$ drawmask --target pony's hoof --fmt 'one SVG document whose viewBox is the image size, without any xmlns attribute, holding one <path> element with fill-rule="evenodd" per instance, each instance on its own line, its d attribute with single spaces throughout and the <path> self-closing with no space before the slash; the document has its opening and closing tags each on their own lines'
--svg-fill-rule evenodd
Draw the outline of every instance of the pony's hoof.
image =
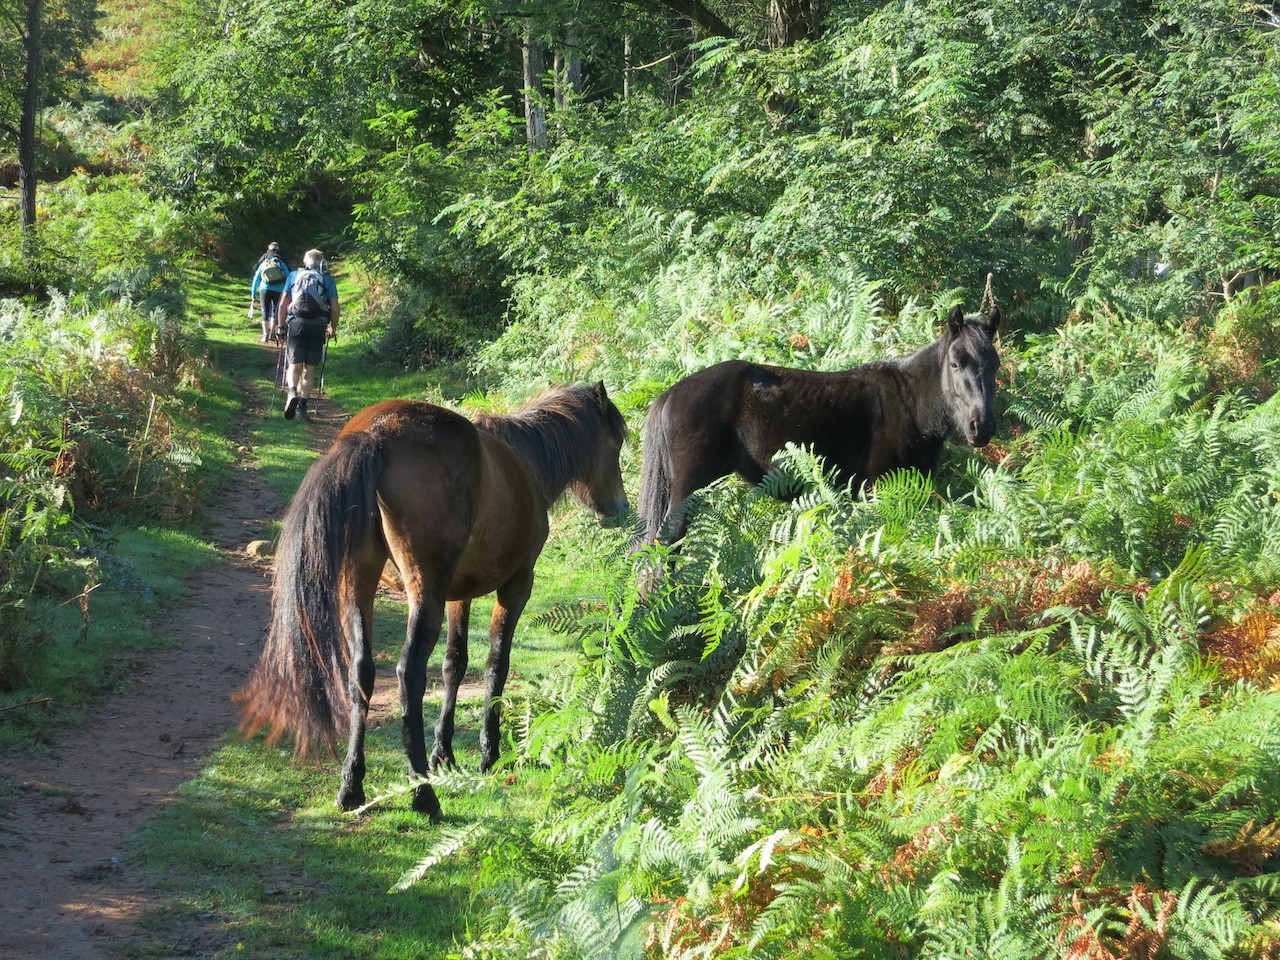
<svg viewBox="0 0 1280 960">
<path fill-rule="evenodd" d="M 434 770 L 442 766 L 449 769 L 458 769 L 458 764 L 451 750 L 447 750 L 437 747 L 433 751 L 428 761 L 428 770 Z"/>
<path fill-rule="evenodd" d="M 491 757 L 483 757 L 479 766 L 479 772 L 482 774 L 486 774 L 490 772 L 497 760 L 497 756 Z"/>
<path fill-rule="evenodd" d="M 361 788 L 350 789 L 345 787 L 339 791 L 337 799 L 337 805 L 344 811 L 348 812 L 357 809 L 365 804 L 366 800 L 364 792 Z"/>
<path fill-rule="evenodd" d="M 412 808 L 415 812 L 426 814 L 433 823 L 442 820 L 442 809 L 435 793 L 430 784 L 423 784 L 415 789 L 413 793 Z"/>
</svg>

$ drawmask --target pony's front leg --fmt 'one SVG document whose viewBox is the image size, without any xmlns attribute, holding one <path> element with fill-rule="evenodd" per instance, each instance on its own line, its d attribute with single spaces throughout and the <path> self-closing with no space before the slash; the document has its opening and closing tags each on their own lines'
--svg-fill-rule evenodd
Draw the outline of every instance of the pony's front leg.
<svg viewBox="0 0 1280 960">
<path fill-rule="evenodd" d="M 457 695 L 468 665 L 467 649 L 469 618 L 471 600 L 448 602 L 446 609 L 448 628 L 445 654 L 443 659 L 442 676 L 443 687 L 441 709 L 435 729 L 435 742 L 429 761 L 429 768 L 434 769 L 442 763 L 448 766 L 457 766 L 452 746 Z"/>
<path fill-rule="evenodd" d="M 364 752 L 366 720 L 374 683 L 375 669 L 370 640 L 370 630 L 372 602 L 349 608 L 344 618 L 344 629 L 347 638 L 350 662 L 348 681 L 350 731 L 347 754 L 342 769 L 342 779 L 336 802 L 340 808 L 349 811 L 361 806 L 366 802 L 363 785 L 366 769 Z"/>
<path fill-rule="evenodd" d="M 422 710 L 426 684 L 426 665 L 439 636 L 444 616 L 444 601 L 434 597 L 416 597 L 411 596 L 406 641 L 397 665 L 398 688 L 402 715 L 402 738 L 411 774 L 424 778 L 428 774 Z M 423 782 L 414 789 L 412 805 L 415 810 L 426 813 L 434 820 L 440 819 L 440 804 L 430 783 Z"/>
<path fill-rule="evenodd" d="M 480 743 L 481 753 L 480 772 L 488 772 L 498 758 L 501 697 L 508 677 L 511 647 L 516 625 L 530 595 L 533 582 L 533 568 L 519 574 L 497 591 L 490 627 L 490 649 L 485 672 L 486 687 Z"/>
</svg>

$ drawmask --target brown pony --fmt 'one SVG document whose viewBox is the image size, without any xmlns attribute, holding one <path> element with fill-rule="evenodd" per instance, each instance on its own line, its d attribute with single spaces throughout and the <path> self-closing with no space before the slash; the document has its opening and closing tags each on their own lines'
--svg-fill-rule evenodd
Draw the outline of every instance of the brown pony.
<svg viewBox="0 0 1280 960">
<path fill-rule="evenodd" d="M 618 462 L 626 425 L 601 383 L 552 389 L 512 415 L 479 417 L 473 422 L 452 411 L 421 401 L 395 400 L 372 405 L 354 416 L 328 451 L 308 470 L 286 516 L 276 552 L 271 626 L 259 664 L 237 699 L 243 703 L 242 731 L 249 736 L 265 728 L 272 743 L 287 729 L 295 732 L 295 754 L 302 758 L 322 747 L 335 754 L 338 739 L 345 734 L 349 741 L 337 803 L 347 811 L 363 805 L 365 721 L 374 681 L 371 623 L 375 595 L 386 560 L 394 562 L 409 600 L 407 635 L 397 665 L 403 740 L 411 773 L 422 777 L 438 763 L 454 763 L 452 744 L 456 695 L 466 668 L 469 607 L 472 599 L 496 591 L 491 624 L 481 745 L 481 771 L 487 771 L 498 757 L 499 703 L 508 673 L 512 636 L 532 588 L 534 567 L 549 532 L 547 511 L 567 488 L 603 520 L 628 510 Z M 422 711 L 428 659 L 448 614 L 443 701 L 430 762 L 426 754 Z M 412 807 L 438 819 L 441 807 L 429 782 L 415 787 Z"/>
</svg>

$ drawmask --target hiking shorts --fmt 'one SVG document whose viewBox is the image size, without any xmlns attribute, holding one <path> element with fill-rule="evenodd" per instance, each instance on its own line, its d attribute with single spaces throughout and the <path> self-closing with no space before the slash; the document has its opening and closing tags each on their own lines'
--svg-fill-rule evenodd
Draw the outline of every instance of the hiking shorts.
<svg viewBox="0 0 1280 960">
<path fill-rule="evenodd" d="M 287 363 L 292 364 L 318 365 L 323 359 L 328 319 L 305 320 L 294 316 L 289 316 L 287 326 L 286 344 L 287 350 Z"/>
</svg>

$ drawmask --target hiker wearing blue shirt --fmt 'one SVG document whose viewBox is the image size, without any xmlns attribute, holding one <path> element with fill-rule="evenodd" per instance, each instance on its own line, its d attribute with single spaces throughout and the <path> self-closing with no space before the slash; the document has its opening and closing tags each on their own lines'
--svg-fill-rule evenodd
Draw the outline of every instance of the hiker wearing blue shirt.
<svg viewBox="0 0 1280 960">
<path fill-rule="evenodd" d="M 329 272 L 322 251 L 312 248 L 304 254 L 303 267 L 288 274 L 277 314 L 277 335 L 286 337 L 287 395 L 284 417 L 291 420 L 300 413 L 305 420 L 316 367 L 322 362 L 327 339 L 336 335 L 340 312 L 336 282 Z"/>
<path fill-rule="evenodd" d="M 255 265 L 251 286 L 251 312 L 253 299 L 260 299 L 261 341 L 265 343 L 270 340 L 277 326 L 277 315 L 278 307 L 290 270 L 288 263 L 281 253 L 279 243 L 272 241 Z"/>
</svg>

